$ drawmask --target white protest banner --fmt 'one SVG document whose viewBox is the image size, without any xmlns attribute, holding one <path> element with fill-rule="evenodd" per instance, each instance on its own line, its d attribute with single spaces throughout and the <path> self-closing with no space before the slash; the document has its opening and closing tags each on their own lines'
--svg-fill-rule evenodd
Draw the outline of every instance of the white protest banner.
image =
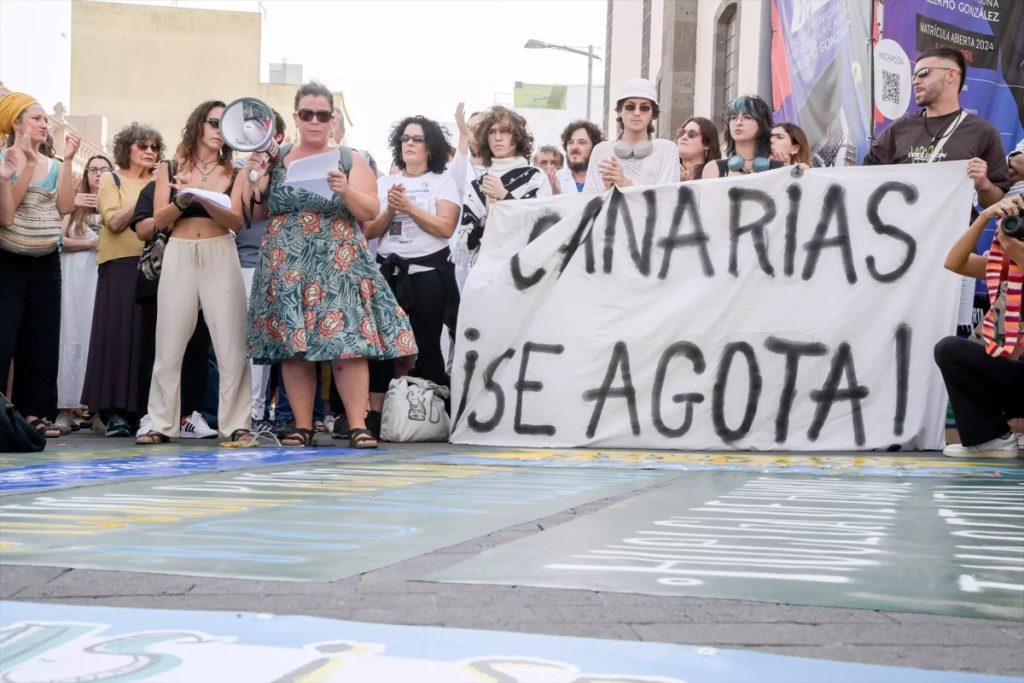
<svg viewBox="0 0 1024 683">
<path fill-rule="evenodd" d="M 972 187 L 963 161 L 932 164 L 834 169 L 784 169 L 742 177 L 530 201 L 502 202 L 492 208 L 480 256 L 467 281 L 460 310 L 453 375 L 453 443 L 512 446 L 784 450 L 940 449 L 947 397 L 931 351 L 938 340 L 954 331 L 960 279 L 942 268 L 947 251 L 969 222 Z"/>
</svg>

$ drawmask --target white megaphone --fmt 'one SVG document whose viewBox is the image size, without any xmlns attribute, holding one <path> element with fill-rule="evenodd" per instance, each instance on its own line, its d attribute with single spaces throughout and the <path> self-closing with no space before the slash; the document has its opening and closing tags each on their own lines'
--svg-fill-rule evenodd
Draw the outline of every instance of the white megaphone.
<svg viewBox="0 0 1024 683">
<path fill-rule="evenodd" d="M 275 139 L 274 113 L 270 106 L 257 98 L 244 97 L 235 100 L 226 106 L 221 116 L 220 129 L 226 145 L 236 151 L 264 155 L 272 165 L 281 151 Z M 250 174 L 250 181 L 255 183 L 259 174 L 254 169 Z"/>
</svg>

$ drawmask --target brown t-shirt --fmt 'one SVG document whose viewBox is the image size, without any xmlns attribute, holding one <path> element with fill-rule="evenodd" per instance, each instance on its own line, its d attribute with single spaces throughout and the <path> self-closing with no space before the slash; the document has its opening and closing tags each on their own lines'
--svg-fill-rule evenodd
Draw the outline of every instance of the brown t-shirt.
<svg viewBox="0 0 1024 683">
<path fill-rule="evenodd" d="M 937 117 L 925 117 L 923 111 L 906 114 L 895 121 L 883 131 L 864 158 L 863 165 L 884 165 L 928 162 L 934 148 L 959 114 L 959 112 Z M 985 160 L 988 165 L 988 177 L 991 182 L 1005 191 L 1010 187 L 1008 169 L 999 131 L 989 121 L 969 113 L 946 141 L 935 161 L 969 160 L 976 157 Z"/>
</svg>

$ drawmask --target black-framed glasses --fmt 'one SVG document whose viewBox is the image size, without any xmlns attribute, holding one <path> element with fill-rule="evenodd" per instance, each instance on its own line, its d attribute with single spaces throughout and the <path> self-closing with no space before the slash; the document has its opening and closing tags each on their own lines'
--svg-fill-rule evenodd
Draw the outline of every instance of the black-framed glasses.
<svg viewBox="0 0 1024 683">
<path fill-rule="evenodd" d="M 413 142 L 418 144 L 425 143 L 425 137 L 421 135 L 413 135 L 403 134 L 399 139 L 401 143 Z"/>
<path fill-rule="evenodd" d="M 136 142 L 135 145 L 139 150 L 144 151 L 148 149 L 158 153 L 162 150 L 162 145 L 158 143 L 154 142 Z"/>
<path fill-rule="evenodd" d="M 103 166 L 101 167 L 87 167 L 86 172 L 91 174 L 93 173 L 97 174 L 101 174 L 105 172 L 111 172 L 112 170 L 109 166 Z"/>
<path fill-rule="evenodd" d="M 932 70 L 960 71 L 956 68 L 950 67 L 924 67 L 912 73 L 912 81 L 921 78 L 926 78 Z"/>
<path fill-rule="evenodd" d="M 638 109 L 642 112 L 645 113 L 652 111 L 652 106 L 648 104 L 627 103 L 622 106 L 625 111 L 632 112 Z"/>
<path fill-rule="evenodd" d="M 689 129 L 684 129 L 680 135 L 680 139 L 693 139 L 698 137 L 702 134 L 699 130 Z"/>
<path fill-rule="evenodd" d="M 215 129 L 219 130 L 220 126 L 220 118 L 207 118 L 205 122 Z"/>
<path fill-rule="evenodd" d="M 308 109 L 301 109 L 296 112 L 299 119 L 304 122 L 311 122 L 315 117 L 319 123 L 328 123 L 333 117 L 333 111 L 329 110 L 319 110 L 315 111 Z"/>
</svg>

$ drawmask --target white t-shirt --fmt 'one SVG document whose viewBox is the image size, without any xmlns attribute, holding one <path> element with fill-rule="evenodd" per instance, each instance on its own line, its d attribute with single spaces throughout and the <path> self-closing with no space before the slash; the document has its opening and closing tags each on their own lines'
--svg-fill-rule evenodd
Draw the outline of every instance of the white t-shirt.
<svg viewBox="0 0 1024 683">
<path fill-rule="evenodd" d="M 560 194 L 573 194 L 584 191 L 582 187 L 578 187 L 572 172 L 567 166 L 563 166 L 556 174 L 556 178 L 559 183 Z"/>
<path fill-rule="evenodd" d="M 448 174 L 428 173 L 415 177 L 407 177 L 400 173 L 378 179 L 378 193 L 381 207 L 386 208 L 388 191 L 396 184 L 404 184 L 406 196 L 412 203 L 432 214 L 437 214 L 437 201 L 450 201 L 456 208 L 461 206 L 458 190 L 454 181 Z M 407 213 L 396 213 L 385 233 L 380 238 L 378 253 L 382 256 L 394 255 L 405 259 L 425 256 L 441 250 L 448 246 L 449 239 L 433 235 L 421 228 Z M 410 273 L 428 271 L 429 267 L 413 265 L 408 269 Z"/>
</svg>

